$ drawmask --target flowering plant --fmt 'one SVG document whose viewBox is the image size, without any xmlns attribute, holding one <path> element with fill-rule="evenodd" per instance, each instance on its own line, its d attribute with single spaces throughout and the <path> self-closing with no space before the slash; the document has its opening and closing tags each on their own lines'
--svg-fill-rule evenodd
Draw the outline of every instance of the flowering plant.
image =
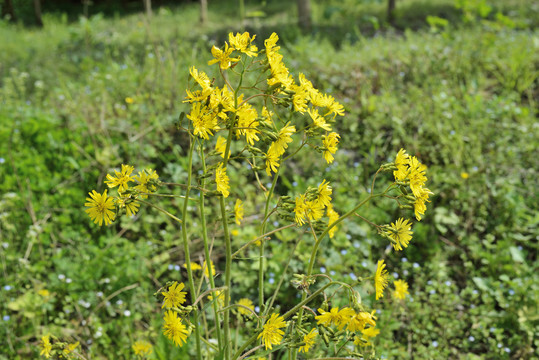
<svg viewBox="0 0 539 360">
<path fill-rule="evenodd" d="M 87 213 L 95 223 L 109 225 L 121 214 L 135 215 L 142 204 L 153 207 L 180 223 L 188 285 L 171 280 L 156 294 L 163 300 L 164 317 L 163 334 L 179 347 L 193 340 L 197 358 L 221 356 L 225 359 L 239 359 L 284 350 L 292 358 L 317 348 L 337 356 L 367 357 L 373 354 L 372 340 L 378 333 L 375 311 L 365 305 L 355 287 L 366 281 L 373 281 L 376 301 L 383 296 L 390 280 L 384 260 L 379 261 L 374 275 L 351 283 L 336 281 L 326 275 L 313 273 L 319 247 L 325 239 L 334 237 L 340 223 L 353 216 L 375 227 L 380 235 L 389 240 L 396 252 L 405 249 L 412 239 L 412 222 L 401 217 L 389 225 L 377 225 L 358 213 L 362 207 L 374 198 L 386 198 L 397 202 L 401 209 L 414 209 L 416 219 L 420 221 L 432 193 L 426 186 L 426 166 L 401 148 L 393 162 L 382 165 L 373 177 L 369 195 L 350 209 L 335 209 L 332 204 L 333 188 L 325 179 L 294 198 L 276 193 L 280 174 L 297 153 L 309 150 L 322 155 L 320 161 L 333 162 L 341 137 L 333 128 L 338 116 L 344 116 L 345 108 L 330 95 L 321 93 L 301 72 L 296 80 L 285 66 L 275 32 L 266 40 L 262 51 L 254 44 L 255 37 L 246 32 L 242 34 L 229 34 L 229 40 L 220 48 L 215 46 L 210 50 L 214 58 L 207 63 L 218 67 L 219 79 L 213 79 L 193 66 L 189 70 L 192 85 L 186 92 L 185 103 L 189 103 L 190 111 L 180 117 L 178 128 L 189 137 L 187 180 L 185 184 L 163 183 L 153 169 L 142 170 L 135 176 L 131 165 L 122 165 L 120 171 L 107 175 L 105 183 L 110 189 L 117 189 L 117 196 L 92 191 L 86 203 Z M 281 311 L 275 302 L 282 280 L 273 295 L 267 298 L 264 276 L 265 243 L 272 240 L 271 235 L 293 228 L 312 237 L 311 255 L 304 273 L 296 274 L 292 283 L 301 294 L 301 299 L 290 309 Z M 232 248 L 230 223 L 241 226 L 245 216 L 244 201 L 229 180 L 235 166 L 248 166 L 252 172 L 252 180 L 265 196 L 257 237 L 244 243 L 237 249 Z M 251 299 L 243 298 L 233 301 L 238 294 L 232 294 L 231 264 L 247 251 L 258 252 L 258 310 Z M 224 279 L 216 277 L 216 267 L 212 260 L 206 204 L 218 208 L 220 228 L 210 235 L 223 240 L 225 250 Z M 205 259 L 198 264 L 190 259 L 192 240 L 187 229 L 192 226 L 190 204 L 197 204 Z M 178 216 L 151 202 L 149 198 L 156 196 L 176 196 L 158 191 L 171 185 L 183 188 L 181 209 Z M 376 192 L 375 180 L 381 172 L 393 172 L 394 180 L 382 191 Z M 237 316 L 252 333 L 231 332 L 231 315 Z M 405 299 L 409 285 L 400 280 L 395 282 L 394 298 Z M 348 306 L 340 308 L 331 305 L 331 299 L 338 294 L 345 296 Z M 142 358 L 149 353 L 147 343 L 139 342 L 133 350 Z M 279 217 L 282 226 L 269 230 L 268 225 L 271 217 Z M 271 186 L 263 186 L 263 177 L 271 178 Z M 308 306 L 316 302 L 321 304 L 316 311 Z M 326 293 L 333 287 L 335 292 L 328 298 Z M 316 284 L 321 278 L 324 285 Z"/>
</svg>

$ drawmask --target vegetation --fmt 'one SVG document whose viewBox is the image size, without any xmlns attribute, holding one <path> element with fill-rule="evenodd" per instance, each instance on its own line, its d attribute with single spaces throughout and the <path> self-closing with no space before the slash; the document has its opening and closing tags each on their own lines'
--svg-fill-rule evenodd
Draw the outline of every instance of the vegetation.
<svg viewBox="0 0 539 360">
<path fill-rule="evenodd" d="M 539 290 L 537 252 L 537 141 L 538 57 L 537 8 L 525 1 L 441 1 L 396 3 L 394 28 L 385 24 L 386 3 L 346 1 L 312 2 L 313 32 L 305 35 L 296 27 L 297 16 L 286 2 L 246 3 L 245 28 L 255 35 L 259 49 L 274 30 L 279 34 L 284 61 L 294 75 L 302 72 L 319 90 L 334 95 L 347 112 L 332 126 L 342 137 L 333 163 L 327 166 L 320 155 L 299 152 L 281 175 L 276 191 L 293 197 L 326 179 L 331 182 L 335 209 L 349 209 L 367 196 L 371 179 L 381 164 L 392 161 L 402 147 L 429 167 L 429 188 L 435 193 L 421 222 L 414 224 L 411 244 L 399 253 L 368 224 L 357 220 L 343 222 L 333 238 L 320 248 L 315 271 L 345 283 L 372 276 L 382 253 L 392 278 L 407 281 L 410 295 L 401 301 L 388 295 L 376 301 L 374 288 L 367 280 L 357 289 L 366 307 L 379 309 L 376 321 L 381 333 L 372 340 L 378 358 L 532 359 L 539 348 Z M 183 245 L 178 223 L 146 205 L 133 217 L 119 217 L 112 226 L 95 226 L 84 211 L 84 202 L 91 188 L 103 193 L 105 176 L 124 164 L 156 170 L 162 182 L 187 183 L 189 136 L 178 129 L 181 112 L 190 112 L 184 101 L 191 65 L 217 78 L 216 69 L 207 65 L 212 45 L 220 46 L 236 28 L 238 17 L 230 3 L 209 4 L 208 24 L 200 27 L 198 4 L 156 9 L 150 21 L 142 14 L 107 19 L 99 15 L 69 23 L 65 16 L 43 14 L 44 29 L 36 30 L 0 21 L 0 237 L 0 337 L 0 359 L 38 358 L 46 334 L 77 346 L 76 352 L 88 359 L 134 359 L 133 345 L 144 350 L 146 340 L 153 345 L 150 359 L 184 358 L 196 353 L 193 336 L 180 348 L 163 336 L 162 294 L 152 295 L 171 280 L 188 283 Z M 265 288 L 271 295 L 282 277 L 287 285 L 304 270 L 312 252 L 308 242 L 299 244 L 285 274 L 283 270 L 298 233 L 287 229 L 266 242 Z M 231 237 L 234 250 L 255 237 L 261 220 L 249 216 L 258 212 L 263 197 L 240 168 L 228 174 L 244 197 L 245 221 Z M 232 299 L 258 299 L 258 257 L 246 252 L 247 259 L 231 267 Z M 408 212 L 382 200 L 367 204 L 368 220 L 381 225 Z M 297 304 L 302 292 L 284 285 L 274 303 L 284 312 Z M 205 258 L 201 235 L 193 236 L 191 260 L 198 263 Z M 219 285 L 224 281 L 225 253 L 212 252 Z M 164 200 L 158 204 L 176 216 L 184 203 L 180 199 Z M 335 356 L 320 344 L 298 358 Z M 220 229 L 216 217 L 207 226 L 213 233 Z M 213 249 L 224 249 L 220 235 Z M 391 181 L 389 173 L 380 181 Z"/>
</svg>

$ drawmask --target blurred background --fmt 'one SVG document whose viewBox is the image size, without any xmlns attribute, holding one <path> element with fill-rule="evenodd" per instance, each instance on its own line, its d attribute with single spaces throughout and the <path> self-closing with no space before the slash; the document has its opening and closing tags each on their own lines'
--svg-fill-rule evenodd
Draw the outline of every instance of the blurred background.
<svg viewBox="0 0 539 360">
<path fill-rule="evenodd" d="M 185 280 L 184 259 L 178 225 L 146 206 L 133 218 L 122 217 L 110 227 L 95 227 L 84 211 L 85 198 L 92 188 L 102 193 L 104 176 L 122 164 L 155 168 L 163 181 L 183 183 L 186 178 L 186 135 L 175 129 L 180 113 L 189 109 L 183 102 L 190 65 L 217 76 L 207 64 L 212 45 L 221 46 L 230 32 L 249 31 L 260 49 L 271 32 L 278 32 L 285 63 L 296 77 L 300 71 L 320 90 L 331 94 L 346 107 L 346 116 L 333 126 L 342 138 L 333 165 L 302 153 L 281 176 L 277 193 L 294 195 L 327 179 L 333 184 L 335 209 L 342 213 L 366 195 L 372 176 L 383 162 L 392 161 L 401 147 L 428 166 L 429 188 L 435 193 L 422 222 L 414 224 L 414 237 L 408 249 L 396 253 L 368 224 L 348 220 L 321 250 L 316 271 L 346 281 L 371 276 L 383 255 L 393 278 L 408 281 L 411 294 L 401 303 L 388 296 L 377 302 L 368 284 L 361 288 L 364 304 L 377 307 L 380 335 L 372 341 L 381 359 L 536 359 L 539 347 L 538 182 L 538 125 L 539 3 L 528 0 L 307 0 L 289 1 L 223 0 L 219 1 L 93 0 L 1 0 L 0 7 L 0 337 L 0 359 L 38 359 L 40 337 L 49 333 L 79 344 L 86 359 L 133 359 L 132 343 L 144 338 L 155 346 L 150 359 L 188 358 L 192 347 L 175 348 L 161 334 L 160 302 L 152 295 L 168 280 Z M 229 175 L 245 205 L 246 224 L 232 229 L 235 249 L 253 238 L 259 220 L 249 214 L 260 213 L 261 195 L 249 179 L 249 170 L 238 165 Z M 268 241 L 267 289 L 274 290 L 298 233 L 290 230 Z M 232 300 L 256 297 L 258 259 L 247 252 L 247 260 L 234 264 Z M 369 220 L 383 225 L 406 213 L 383 201 L 368 205 Z M 285 284 L 308 262 L 309 246 L 302 242 L 285 276 Z M 276 302 L 283 309 L 291 308 L 300 293 L 291 286 L 284 286 Z M 212 255 L 219 273 L 225 270 L 218 237 Z M 195 262 L 203 255 L 200 235 L 192 234 Z M 158 201 L 168 211 L 179 213 L 176 201 Z"/>
</svg>

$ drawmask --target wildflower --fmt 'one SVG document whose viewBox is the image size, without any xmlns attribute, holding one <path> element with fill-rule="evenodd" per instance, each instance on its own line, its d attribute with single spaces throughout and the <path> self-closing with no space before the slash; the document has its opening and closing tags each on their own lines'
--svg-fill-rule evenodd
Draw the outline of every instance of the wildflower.
<svg viewBox="0 0 539 360">
<path fill-rule="evenodd" d="M 354 311 L 349 308 L 343 308 L 340 312 L 338 307 L 334 307 L 328 312 L 323 310 L 319 308 L 318 311 L 321 315 L 314 316 L 317 321 L 317 324 L 321 324 L 326 327 L 328 327 L 333 324 L 342 329 L 347 322 L 347 319 L 349 315 L 349 310 Z"/>
<path fill-rule="evenodd" d="M 49 335 L 46 335 L 41 338 L 41 342 L 40 347 L 41 348 L 40 355 L 42 355 L 46 357 L 46 358 L 50 358 L 51 357 L 52 345 L 50 342 Z"/>
<path fill-rule="evenodd" d="M 243 202 L 239 199 L 237 199 L 234 207 L 235 219 L 236 224 L 239 225 L 241 224 L 241 220 L 243 220 L 244 215 L 244 211 Z"/>
<path fill-rule="evenodd" d="M 331 199 L 332 189 L 328 182 L 324 179 L 322 183 L 318 186 L 318 197 L 317 201 L 323 205 L 324 206 L 329 206 L 331 202 Z"/>
<path fill-rule="evenodd" d="M 189 70 L 190 70 L 190 74 L 193 78 L 202 88 L 203 93 L 207 93 L 206 97 L 208 96 L 211 91 L 212 84 L 207 74 L 206 74 L 202 71 L 199 72 L 193 65 Z"/>
<path fill-rule="evenodd" d="M 269 152 L 274 152 L 277 156 L 281 156 L 285 151 L 288 147 L 288 143 L 292 142 L 291 136 L 296 130 L 295 126 L 289 126 L 289 122 L 279 131 L 277 140 L 271 144 Z"/>
<path fill-rule="evenodd" d="M 260 141 L 257 135 L 258 131 L 256 128 L 260 123 L 256 120 L 258 116 L 256 109 L 250 105 L 246 103 L 239 108 L 237 112 L 238 120 L 238 125 L 237 136 L 241 135 L 245 135 L 247 141 L 250 145 L 254 145 L 254 141 Z"/>
<path fill-rule="evenodd" d="M 334 118 L 338 115 L 340 116 L 344 116 L 344 107 L 338 102 L 330 95 L 328 95 L 329 100 L 327 106 L 326 104 L 326 108 L 328 109 L 328 111 L 324 116 L 331 114 L 335 115 L 333 116 Z"/>
<path fill-rule="evenodd" d="M 313 121 L 314 125 L 327 131 L 331 131 L 331 125 L 326 122 L 324 117 L 320 115 L 317 109 L 308 109 L 307 111 L 311 117 Z"/>
<path fill-rule="evenodd" d="M 264 44 L 265 44 L 267 54 L 271 54 L 274 53 L 280 49 L 280 47 L 278 46 L 276 46 L 276 44 L 279 39 L 278 35 L 277 35 L 274 31 L 269 38 L 265 40 Z"/>
<path fill-rule="evenodd" d="M 229 33 L 229 40 L 230 44 L 234 49 L 244 53 L 248 56 L 252 57 L 257 55 L 258 48 L 254 45 L 250 44 L 255 40 L 256 34 L 251 38 L 249 32 L 245 32 L 242 34 L 237 33 L 234 37 L 233 33 Z"/>
<path fill-rule="evenodd" d="M 296 197 L 294 210 L 296 223 L 301 226 L 305 223 L 305 220 L 304 220 L 306 216 L 307 206 L 305 202 L 305 195 L 301 195 L 298 197 Z"/>
<path fill-rule="evenodd" d="M 469 178 L 469 173 L 465 172 L 461 172 L 461 178 L 465 180 Z"/>
<path fill-rule="evenodd" d="M 309 220 L 314 221 L 319 220 L 323 215 L 324 206 L 319 201 L 315 200 L 313 201 L 309 201 L 305 202 L 306 207 L 305 212 L 306 215 Z"/>
<path fill-rule="evenodd" d="M 363 330 L 362 331 L 362 336 L 360 337 L 356 337 L 354 341 L 354 344 L 360 346 L 367 346 L 371 345 L 370 340 L 372 338 L 376 337 L 380 332 L 380 330 L 374 327 L 369 327 Z"/>
<path fill-rule="evenodd" d="M 305 344 L 299 348 L 299 352 L 302 352 L 307 353 L 311 347 L 315 345 L 315 338 L 318 334 L 317 330 L 313 328 L 308 334 L 304 335 L 303 340 Z"/>
<path fill-rule="evenodd" d="M 425 202 L 429 202 L 431 201 L 428 201 L 429 195 L 433 194 L 430 190 L 426 188 L 422 188 L 414 203 L 414 210 L 416 217 L 417 220 L 420 221 L 426 210 L 426 207 Z"/>
<path fill-rule="evenodd" d="M 292 98 L 292 102 L 294 107 L 294 111 L 299 112 L 303 115 L 306 110 L 307 112 L 308 91 L 306 87 L 300 86 L 295 86 L 292 88 L 296 91 L 295 92 Z"/>
<path fill-rule="evenodd" d="M 145 341 L 136 341 L 132 346 L 133 352 L 134 350 L 135 355 L 144 356 L 151 354 L 152 350 L 152 346 L 149 342 Z"/>
<path fill-rule="evenodd" d="M 128 187 L 128 182 L 134 181 L 131 175 L 132 171 L 135 170 L 133 166 L 121 164 L 121 171 L 119 172 L 115 170 L 115 176 L 107 174 L 105 182 L 110 189 L 114 187 L 119 186 L 118 192 L 123 194 Z"/>
<path fill-rule="evenodd" d="M 38 294 L 43 297 L 46 298 L 50 296 L 50 292 L 46 289 L 42 289 L 38 291 Z"/>
<path fill-rule="evenodd" d="M 264 324 L 262 332 L 258 335 L 257 339 L 263 338 L 266 350 L 268 349 L 272 349 L 272 345 L 280 344 L 284 335 L 284 331 L 280 329 L 285 327 L 286 323 L 283 317 L 278 314 L 273 313 L 268 321 Z"/>
<path fill-rule="evenodd" d="M 275 174 L 277 172 L 277 168 L 280 166 L 279 161 L 279 157 L 275 151 L 271 151 L 275 149 L 271 145 L 270 148 L 266 154 L 266 172 L 270 177 L 272 170 Z"/>
<path fill-rule="evenodd" d="M 340 216 L 333 208 L 332 204 L 327 205 L 327 215 L 329 219 L 328 226 L 330 226 L 338 220 Z M 329 231 L 328 233 L 331 239 L 332 237 L 333 239 L 336 229 L 337 231 L 337 226 L 333 226 Z"/>
<path fill-rule="evenodd" d="M 120 195 L 120 197 L 115 199 L 116 205 L 117 205 L 119 209 L 125 208 L 127 216 L 131 216 L 135 215 L 138 211 L 140 206 L 140 203 L 130 197 L 132 196 L 130 195 L 124 197 Z"/>
<path fill-rule="evenodd" d="M 188 331 L 186 327 L 178 316 L 176 312 L 169 310 L 165 312 L 164 321 L 163 332 L 166 337 L 174 342 L 175 345 L 181 346 L 185 343 L 188 335 Z"/>
<path fill-rule="evenodd" d="M 248 315 L 252 314 L 252 312 L 244 308 L 245 307 L 251 309 L 253 312 L 254 310 L 254 306 L 253 302 L 249 299 L 245 298 L 243 298 L 238 301 L 238 305 L 242 305 L 244 307 L 238 307 L 238 311 L 239 313 L 244 315 Z"/>
<path fill-rule="evenodd" d="M 213 292 L 216 294 L 210 294 L 207 298 L 209 299 L 207 300 L 213 301 L 215 298 L 221 307 L 224 305 L 225 299 L 225 294 L 224 290 L 217 290 Z"/>
<path fill-rule="evenodd" d="M 192 271 L 199 270 L 200 270 L 203 268 L 195 262 L 190 262 L 190 267 Z M 183 267 L 187 269 L 187 265 L 188 264 L 184 263 Z"/>
<path fill-rule="evenodd" d="M 215 150 L 219 153 L 222 158 L 224 158 L 226 149 L 226 143 L 227 141 L 225 137 L 219 136 L 216 143 Z"/>
<path fill-rule="evenodd" d="M 394 282 L 395 290 L 393 294 L 395 298 L 403 300 L 404 298 L 405 300 L 406 295 L 409 295 L 408 288 L 408 284 L 403 280 L 397 280 L 395 281 Z"/>
<path fill-rule="evenodd" d="M 181 305 L 186 301 L 185 297 L 187 292 L 180 291 L 186 286 L 182 283 L 175 282 L 169 287 L 168 292 L 161 292 L 164 297 L 164 301 L 162 307 L 163 308 L 165 307 L 169 308 L 173 307 L 177 307 Z"/>
<path fill-rule="evenodd" d="M 401 148 L 397 154 L 396 158 L 394 163 L 397 168 L 397 170 L 393 172 L 395 179 L 400 181 L 404 181 L 406 178 L 408 174 L 409 155 L 408 154 L 407 155 L 405 150 Z"/>
<path fill-rule="evenodd" d="M 134 99 L 130 97 L 126 97 L 125 100 L 126 103 L 128 104 L 132 104 L 134 103 Z"/>
<path fill-rule="evenodd" d="M 323 136 L 322 142 L 325 148 L 324 155 L 325 160 L 328 164 L 333 162 L 334 158 L 332 154 L 335 154 L 337 150 L 337 146 L 339 142 L 340 135 L 336 132 L 332 132 L 325 136 Z"/>
<path fill-rule="evenodd" d="M 205 106 L 198 102 L 193 104 L 190 114 L 187 115 L 187 118 L 191 120 L 193 125 L 193 134 L 198 136 L 207 140 L 209 139 L 209 135 L 213 136 L 212 130 L 214 130 L 217 126 L 217 117 Z"/>
<path fill-rule="evenodd" d="M 375 317 L 373 316 L 374 312 L 370 313 L 363 311 L 357 312 L 359 313 L 354 313 L 349 319 L 348 323 L 347 330 L 355 332 L 356 331 L 363 331 L 367 325 L 376 326 L 376 322 L 374 321 Z"/>
<path fill-rule="evenodd" d="M 99 194 L 94 190 L 89 194 L 91 198 L 86 198 L 87 202 L 86 201 L 85 206 L 90 208 L 85 210 L 93 222 L 102 226 L 103 220 L 107 226 L 113 222 L 115 218 L 115 213 L 111 210 L 115 208 L 114 201 L 112 197 L 107 196 L 107 190 L 105 190 L 103 194 Z"/>
<path fill-rule="evenodd" d="M 427 167 L 423 164 L 421 164 L 415 156 L 411 156 L 409 161 L 410 171 L 409 177 L 410 181 L 410 187 L 415 197 L 419 197 L 421 194 L 421 190 L 423 186 L 427 179 L 425 174 Z"/>
<path fill-rule="evenodd" d="M 215 59 L 209 61 L 207 65 L 213 65 L 211 64 L 219 63 L 220 68 L 223 70 L 230 68 L 232 62 L 237 62 L 241 59 L 237 58 L 229 58 L 234 49 L 229 47 L 228 43 L 225 42 L 225 46 L 224 50 L 221 50 L 215 46 L 212 47 L 211 52 Z"/>
<path fill-rule="evenodd" d="M 396 222 L 392 223 L 389 228 L 390 230 L 389 237 L 394 241 L 393 246 L 395 250 L 402 250 L 402 247 L 406 248 L 409 242 L 412 238 L 411 224 L 408 219 L 399 218 Z"/>
<path fill-rule="evenodd" d="M 63 349 L 63 353 L 64 355 L 68 355 L 74 351 L 79 345 L 80 344 L 78 341 L 75 343 L 67 344 L 65 348 Z"/>
<path fill-rule="evenodd" d="M 150 193 L 156 191 L 157 189 L 155 185 L 149 185 L 151 181 L 158 181 L 159 177 L 155 171 L 151 169 L 140 171 L 138 175 L 133 178 L 139 184 L 134 188 L 143 193 Z M 147 198 L 147 195 L 141 193 L 140 198 L 145 199 Z"/>
<path fill-rule="evenodd" d="M 374 279 L 375 284 L 376 296 L 376 300 L 377 300 L 382 297 L 383 297 L 383 292 L 386 287 L 387 287 L 389 278 L 389 275 L 386 269 L 385 270 L 386 265 L 383 260 L 379 260 L 377 264 L 377 268 Z"/>
<path fill-rule="evenodd" d="M 226 173 L 226 168 L 224 168 L 222 163 L 220 163 L 215 172 L 217 187 L 217 189 L 226 199 L 229 195 L 229 190 L 230 188 L 229 183 L 229 179 Z"/>
<path fill-rule="evenodd" d="M 208 279 L 209 277 L 209 273 L 208 266 L 206 261 L 204 261 L 202 268 L 203 268 L 204 274 Z M 215 276 L 216 272 L 215 268 L 214 263 L 210 260 L 209 266 L 211 267 L 211 271 L 212 277 Z M 191 264 L 193 264 L 192 262 Z"/>
</svg>

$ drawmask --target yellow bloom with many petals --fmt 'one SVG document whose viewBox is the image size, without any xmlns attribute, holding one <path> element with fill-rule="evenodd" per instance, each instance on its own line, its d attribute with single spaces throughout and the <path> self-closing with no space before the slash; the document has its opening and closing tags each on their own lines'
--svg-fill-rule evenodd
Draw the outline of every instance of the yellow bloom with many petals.
<svg viewBox="0 0 539 360">
<path fill-rule="evenodd" d="M 192 271 L 200 270 L 203 268 L 200 265 L 195 262 L 190 262 L 190 266 Z M 184 262 L 183 267 L 187 269 L 187 263 L 185 263 Z"/>
<path fill-rule="evenodd" d="M 376 300 L 384 296 L 383 295 L 384 289 L 387 287 L 389 279 L 389 275 L 386 269 L 385 270 L 386 265 L 383 260 L 379 260 L 377 264 L 377 268 L 374 279 L 376 294 Z"/>
<path fill-rule="evenodd" d="M 186 292 L 180 291 L 186 286 L 182 283 L 175 282 L 169 287 L 168 291 L 161 293 L 164 297 L 164 301 L 162 307 L 162 308 L 166 307 L 169 308 L 173 307 L 177 307 L 185 303 Z"/>
<path fill-rule="evenodd" d="M 174 342 L 174 344 L 181 347 L 186 341 L 189 332 L 186 327 L 178 316 L 176 312 L 169 310 L 165 312 L 164 321 L 163 332 L 166 337 Z"/>
<path fill-rule="evenodd" d="M 121 171 L 119 172 L 115 170 L 115 176 L 107 174 L 105 182 L 110 189 L 114 187 L 119 186 L 118 192 L 123 194 L 128 187 L 128 183 L 134 180 L 131 174 L 135 168 L 133 166 L 121 164 Z"/>
<path fill-rule="evenodd" d="M 134 188 L 143 193 L 149 193 L 153 192 L 157 190 L 155 183 L 159 178 L 158 174 L 152 169 L 145 169 L 147 170 L 139 171 L 138 175 L 133 178 L 139 184 Z M 145 199 L 149 196 L 141 193 L 140 198 Z"/>
<path fill-rule="evenodd" d="M 219 153 L 222 158 L 224 158 L 226 149 L 226 145 L 227 141 L 225 137 L 219 136 L 216 143 L 215 150 Z"/>
<path fill-rule="evenodd" d="M 405 299 L 406 295 L 409 295 L 407 282 L 403 280 L 396 280 L 395 282 L 394 280 L 395 291 L 393 292 L 393 296 L 398 299 L 403 300 Z"/>
<path fill-rule="evenodd" d="M 224 290 L 217 290 L 213 293 L 211 294 L 207 297 L 209 301 L 214 301 L 212 300 L 216 299 L 220 307 L 224 306 L 225 298 L 225 294 Z"/>
<path fill-rule="evenodd" d="M 254 141 L 259 141 L 257 126 L 260 124 L 257 120 L 258 114 L 256 110 L 249 104 L 246 103 L 240 107 L 237 112 L 238 120 L 238 128 L 235 134 L 239 137 L 240 134 L 245 136 L 247 141 L 250 145 L 254 145 Z"/>
<path fill-rule="evenodd" d="M 303 341 L 305 344 L 299 348 L 299 352 L 302 352 L 307 353 L 311 347 L 315 346 L 315 339 L 318 334 L 317 330 L 313 328 L 314 329 L 311 329 L 309 333 L 308 333 L 303 337 Z"/>
<path fill-rule="evenodd" d="M 79 346 L 80 342 L 78 340 L 77 342 L 68 344 L 66 346 L 62 351 L 64 355 L 68 355 L 70 354 Z"/>
<path fill-rule="evenodd" d="M 270 146 L 270 148 L 266 154 L 266 172 L 268 176 L 272 176 L 272 170 L 275 174 L 277 172 L 277 168 L 280 166 L 279 161 L 280 158 L 276 151 L 274 151 L 275 149 L 274 147 Z"/>
<path fill-rule="evenodd" d="M 207 140 L 209 139 L 209 135 L 213 136 L 212 131 L 217 128 L 217 115 L 210 111 L 210 109 L 201 103 L 197 102 L 192 104 L 191 112 L 186 117 L 192 121 L 193 129 L 193 134 L 198 136 Z"/>
<path fill-rule="evenodd" d="M 126 195 L 128 196 L 119 196 L 121 197 L 115 199 L 115 202 L 119 210 L 125 208 L 126 214 L 127 216 L 131 216 L 135 215 L 138 211 L 140 206 L 140 203 L 134 199 L 131 195 Z"/>
<path fill-rule="evenodd" d="M 298 225 L 303 225 L 305 222 L 307 207 L 305 200 L 305 195 L 301 195 L 295 198 L 295 206 L 294 210 L 295 216 L 295 220 Z"/>
<path fill-rule="evenodd" d="M 319 201 L 315 200 L 313 201 L 309 201 L 305 202 L 306 207 L 305 212 L 306 215 L 309 220 L 314 221 L 318 220 L 323 217 L 324 211 L 324 206 Z"/>
<path fill-rule="evenodd" d="M 94 190 L 89 194 L 91 198 L 86 198 L 85 206 L 90 208 L 85 210 L 93 222 L 102 226 L 103 220 L 107 226 L 114 221 L 116 215 L 113 209 L 115 209 L 114 202 L 114 198 L 107 196 L 107 190 L 105 190 L 103 194 L 99 194 Z"/>
<path fill-rule="evenodd" d="M 249 299 L 245 298 L 243 298 L 238 301 L 238 305 L 242 305 L 239 307 L 238 308 L 238 312 L 243 315 L 249 315 L 253 314 L 254 310 L 254 306 L 253 302 Z M 247 308 L 253 311 L 250 311 L 245 308 Z"/>
<path fill-rule="evenodd" d="M 410 167 L 409 172 L 410 187 L 415 197 L 420 197 L 423 186 L 427 180 L 426 173 L 427 167 L 423 164 L 421 164 L 415 156 L 411 156 L 409 162 Z"/>
<path fill-rule="evenodd" d="M 235 221 L 237 225 L 241 225 L 241 220 L 243 220 L 244 215 L 244 211 L 243 202 L 239 199 L 237 199 L 234 207 L 235 219 Z"/>
<path fill-rule="evenodd" d="M 213 261 L 210 260 L 208 268 L 207 262 L 205 260 L 203 263 L 202 267 L 204 274 L 204 276 L 208 278 L 209 276 L 209 269 L 210 266 L 211 270 L 212 277 L 215 276 L 216 272 L 215 266 L 213 262 Z"/>
<path fill-rule="evenodd" d="M 142 356 L 142 357 L 150 355 L 152 351 L 152 346 L 149 342 L 145 341 L 140 341 L 140 340 L 135 342 L 132 346 L 133 352 L 134 350 L 135 355 Z"/>
<path fill-rule="evenodd" d="M 237 62 L 241 59 L 237 58 L 231 58 L 230 56 L 235 49 L 229 47 L 228 43 L 225 42 L 225 47 L 223 51 L 215 46 L 212 47 L 211 52 L 215 59 L 209 61 L 207 65 L 213 65 L 211 64 L 219 63 L 220 68 L 223 70 L 229 69 L 233 62 Z"/>
<path fill-rule="evenodd" d="M 401 148 L 397 154 L 394 163 L 397 168 L 397 170 L 393 172 L 395 179 L 400 181 L 404 181 L 406 178 L 408 174 L 409 155 L 408 154 L 407 155 L 405 150 Z"/>
<path fill-rule="evenodd" d="M 283 317 L 274 312 L 264 325 L 262 332 L 258 335 L 257 339 L 260 339 L 262 337 L 266 349 L 272 349 L 272 345 L 276 345 L 280 344 L 284 335 L 284 331 L 280 328 L 286 327 L 286 323 Z"/>
<path fill-rule="evenodd" d="M 50 358 L 51 356 L 52 346 L 49 335 L 46 335 L 41 338 L 40 349 L 41 347 L 40 355 L 42 355 L 46 357 L 46 358 Z"/>
<path fill-rule="evenodd" d="M 229 195 L 229 190 L 230 188 L 229 183 L 229 179 L 226 173 L 226 168 L 224 168 L 222 163 L 220 163 L 215 172 L 215 178 L 217 186 L 217 189 L 226 199 Z"/>
<path fill-rule="evenodd" d="M 318 186 L 318 197 L 317 201 L 321 203 L 324 206 L 329 206 L 331 203 L 331 199 L 332 189 L 328 182 L 324 179 L 322 183 Z"/>
<path fill-rule="evenodd" d="M 331 203 L 327 207 L 327 215 L 329 219 L 328 226 L 330 226 L 338 220 L 340 216 L 334 209 Z M 337 229 L 337 226 L 333 226 L 329 231 L 328 233 L 331 239 L 332 238 L 333 238 L 335 233 Z"/>
<path fill-rule="evenodd" d="M 279 131 L 277 140 L 274 141 L 270 147 L 270 149 L 273 147 L 275 149 L 269 150 L 270 151 L 274 152 L 279 156 L 283 155 L 288 146 L 288 144 L 293 141 L 291 135 L 296 132 L 295 126 L 289 126 L 289 123 L 288 123 Z"/>
<path fill-rule="evenodd" d="M 243 34 L 237 33 L 234 36 L 233 33 L 229 33 L 229 42 L 232 47 L 236 50 L 246 54 L 247 56 L 252 57 L 257 55 L 258 48 L 254 45 L 252 43 L 257 35 L 250 36 L 249 32 L 244 32 Z"/>
<path fill-rule="evenodd" d="M 401 250 L 407 247 L 409 242 L 412 238 L 411 224 L 408 219 L 400 218 L 389 226 L 389 237 L 393 240 L 392 244 L 395 250 Z"/>
<path fill-rule="evenodd" d="M 333 154 L 335 154 L 337 150 L 337 146 L 339 142 L 340 135 L 336 132 L 332 132 L 325 136 L 323 136 L 322 142 L 325 149 L 324 153 L 324 157 L 327 163 L 332 163 L 334 159 Z"/>
<path fill-rule="evenodd" d="M 417 220 L 420 221 L 426 210 L 426 206 L 425 203 L 427 202 L 431 202 L 427 199 L 429 199 L 429 195 L 433 195 L 433 193 L 427 188 L 422 188 L 419 192 L 419 196 L 416 196 L 416 199 L 414 203 L 414 209 L 415 215 Z"/>
<path fill-rule="evenodd" d="M 333 307 L 329 312 L 319 308 L 318 311 L 321 314 L 314 317 L 318 322 L 319 326 L 321 324 L 326 327 L 333 325 L 337 326 L 340 331 L 348 322 L 350 318 L 355 312 L 350 308 L 346 307 L 340 310 L 338 307 Z"/>
<path fill-rule="evenodd" d="M 320 115 L 317 109 L 308 109 L 307 111 L 311 117 L 315 126 L 316 126 L 327 131 L 331 131 L 332 130 L 331 125 L 327 123 L 324 117 Z"/>
</svg>

